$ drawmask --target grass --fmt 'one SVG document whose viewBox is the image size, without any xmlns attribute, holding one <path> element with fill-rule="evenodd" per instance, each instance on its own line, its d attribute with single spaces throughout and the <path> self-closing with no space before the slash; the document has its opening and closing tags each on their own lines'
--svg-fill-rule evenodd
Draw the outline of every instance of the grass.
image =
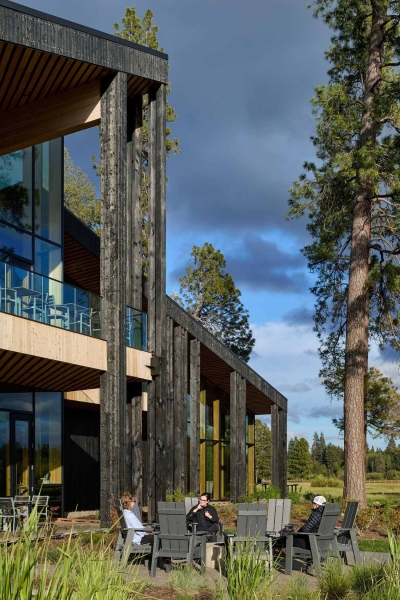
<svg viewBox="0 0 400 600">
<path fill-rule="evenodd" d="M 383 499 L 388 501 L 392 504 L 400 504 L 400 484 L 390 483 L 382 483 L 378 481 L 377 483 L 366 482 L 367 501 L 382 501 Z M 307 492 L 320 493 L 327 497 L 332 496 L 336 498 L 342 494 L 342 488 L 335 487 L 319 488 L 311 486 L 310 482 L 306 481 L 299 484 L 302 494 Z"/>
<path fill-rule="evenodd" d="M 204 586 L 203 579 L 197 570 L 193 566 L 184 565 L 173 569 L 170 575 L 169 582 L 171 588 L 185 596 L 190 596 L 200 590 Z"/>
<path fill-rule="evenodd" d="M 375 552 L 383 552 L 387 553 L 390 551 L 389 544 L 388 540 L 364 540 L 360 539 L 358 543 L 360 551 Z"/>
</svg>

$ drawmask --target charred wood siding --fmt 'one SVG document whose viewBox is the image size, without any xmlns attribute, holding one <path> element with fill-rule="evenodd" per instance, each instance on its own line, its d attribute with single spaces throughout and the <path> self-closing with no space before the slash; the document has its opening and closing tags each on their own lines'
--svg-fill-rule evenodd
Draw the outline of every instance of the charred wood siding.
<svg viewBox="0 0 400 600">
<path fill-rule="evenodd" d="M 201 493 L 200 488 L 200 375 L 201 371 L 200 358 L 200 343 L 197 339 L 190 340 L 190 486 L 189 484 L 190 491 L 197 493 Z"/>
<path fill-rule="evenodd" d="M 272 468 L 271 479 L 271 484 L 280 488 L 283 497 L 286 497 L 287 471 L 287 412 L 280 410 L 278 406 L 273 406 L 271 412 L 271 440 L 272 444 L 271 449 L 271 464 Z"/>
<path fill-rule="evenodd" d="M 109 521 L 109 504 L 111 496 L 117 497 L 126 487 L 124 482 L 125 470 L 124 419 L 126 412 L 126 337 L 125 333 L 126 273 L 125 209 L 127 133 L 126 115 L 127 111 L 127 79 L 125 73 L 118 73 L 106 82 L 102 91 L 101 106 L 101 291 L 103 298 L 103 329 L 107 344 L 107 372 L 102 375 L 100 388 L 101 424 L 101 522 L 105 524 Z"/>
</svg>

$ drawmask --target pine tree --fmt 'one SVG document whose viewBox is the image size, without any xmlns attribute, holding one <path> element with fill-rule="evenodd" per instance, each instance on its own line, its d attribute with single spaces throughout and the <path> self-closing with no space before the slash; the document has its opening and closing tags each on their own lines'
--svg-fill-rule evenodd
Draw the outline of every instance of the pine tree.
<svg viewBox="0 0 400 600">
<path fill-rule="evenodd" d="M 259 419 L 255 419 L 255 454 L 256 476 L 257 479 L 269 479 L 271 476 L 271 433 L 269 427 Z"/>
<path fill-rule="evenodd" d="M 245 362 L 249 360 L 252 349 L 255 343 L 249 324 L 249 316 L 240 299 L 241 294 L 230 275 L 225 270 L 226 263 L 223 255 L 219 250 L 215 250 L 212 244 L 206 242 L 202 248 L 194 246 L 191 253 L 192 261 L 191 265 L 185 269 L 187 274 L 180 279 L 180 290 L 181 298 L 173 296 L 175 300 L 184 305 L 186 311 L 210 331 L 238 356 Z"/>
<path fill-rule="evenodd" d="M 306 478 L 310 473 L 312 467 L 311 456 L 309 449 L 309 444 L 305 438 L 299 438 L 301 439 L 294 438 L 292 448 L 288 455 L 288 471 L 292 477 L 299 478 Z"/>
<path fill-rule="evenodd" d="M 84 172 L 80 168 L 75 166 L 67 148 L 64 148 L 64 203 L 66 207 L 70 211 L 96 233 L 99 235 L 100 231 L 100 202 L 96 195 L 96 190 L 94 184 Z"/>
<path fill-rule="evenodd" d="M 314 0 L 315 16 L 320 17 L 334 32 L 326 57 L 331 64 L 327 85 L 317 87 L 313 103 L 317 124 L 317 134 L 312 138 L 317 151 L 318 163 L 307 162 L 304 166 L 306 171 L 293 186 L 290 200 L 290 216 L 308 214 L 308 229 L 314 241 L 303 249 L 311 270 L 317 275 L 313 291 L 316 296 L 315 324 L 320 340 L 320 353 L 325 371 L 333 368 L 344 359 L 345 368 L 344 389 L 344 440 L 345 460 L 344 497 L 360 500 L 361 506 L 366 506 L 365 483 L 365 464 L 359 457 L 365 455 L 364 414 L 364 379 L 368 369 L 368 347 L 370 338 L 375 337 L 379 343 L 399 348 L 398 309 L 400 294 L 400 268 L 398 262 L 400 251 L 399 208 L 400 190 L 399 172 L 400 124 L 399 97 L 400 77 L 398 73 L 400 2 L 395 0 Z"/>
</svg>

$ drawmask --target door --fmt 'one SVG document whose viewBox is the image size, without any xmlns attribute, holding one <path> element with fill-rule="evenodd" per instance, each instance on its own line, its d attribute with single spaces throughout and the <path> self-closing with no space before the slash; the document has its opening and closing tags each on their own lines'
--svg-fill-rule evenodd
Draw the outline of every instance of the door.
<svg viewBox="0 0 400 600">
<path fill-rule="evenodd" d="M 33 460 L 32 441 L 33 423 L 32 416 L 28 415 L 18 415 L 11 412 L 10 427 L 10 445 L 11 479 L 10 483 L 11 491 L 11 496 L 20 495 L 32 495 L 33 491 Z"/>
</svg>

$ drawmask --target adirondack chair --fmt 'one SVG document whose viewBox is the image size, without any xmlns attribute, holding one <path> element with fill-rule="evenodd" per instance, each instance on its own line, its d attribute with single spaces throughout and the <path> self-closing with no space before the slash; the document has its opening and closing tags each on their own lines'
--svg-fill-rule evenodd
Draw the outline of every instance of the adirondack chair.
<svg viewBox="0 0 400 600">
<path fill-rule="evenodd" d="M 357 539 L 356 532 L 354 527 L 359 503 L 356 501 L 351 501 L 347 503 L 342 526 L 335 528 L 335 533 L 337 537 L 338 548 L 341 555 L 343 553 L 346 564 L 348 564 L 347 555 L 348 552 L 352 552 L 355 563 L 360 564 L 362 562 Z"/>
<path fill-rule="evenodd" d="M 268 505 L 268 509 L 266 529 L 266 536 L 268 537 L 269 547 L 269 562 L 271 566 L 273 563 L 273 541 L 281 538 L 285 535 L 286 531 L 285 527 L 289 525 L 290 517 L 291 503 L 291 499 L 270 499 Z"/>
<path fill-rule="evenodd" d="M 286 558 L 285 571 L 287 575 L 291 575 L 292 571 L 293 560 L 296 558 L 302 559 L 312 563 L 315 569 L 319 569 L 321 565 L 321 559 L 326 559 L 328 556 L 334 558 L 340 558 L 336 536 L 334 531 L 340 512 L 340 504 L 325 504 L 319 528 L 317 533 L 307 533 L 291 532 L 287 534 L 286 543 Z M 294 536 L 303 536 L 309 540 L 309 549 L 298 548 L 293 546 Z"/>
<path fill-rule="evenodd" d="M 198 497 L 185 497 L 184 501 L 185 503 L 185 508 L 186 514 L 188 514 L 192 508 L 196 507 L 197 506 L 199 502 Z M 216 536 L 216 542 L 214 543 L 224 543 L 224 525 L 225 524 L 220 521 L 218 521 L 219 532 Z"/>
<path fill-rule="evenodd" d="M 238 544 L 243 543 L 247 543 L 254 539 L 254 549 L 260 553 L 260 559 L 268 561 L 270 569 L 272 565 L 270 559 L 270 554 L 266 549 L 266 545 L 269 541 L 269 537 L 265 535 L 267 516 L 266 505 L 262 503 L 255 503 L 251 504 L 245 503 L 238 503 L 237 534 L 224 533 L 227 546 L 231 552 L 235 552 Z"/>
<path fill-rule="evenodd" d="M 158 502 L 158 511 L 160 532 L 154 533 L 154 541 L 152 559 L 150 573 L 150 577 L 155 577 L 158 558 L 185 559 L 188 565 L 192 564 L 195 559 L 199 559 L 201 573 L 204 573 L 205 568 L 206 550 L 206 532 L 188 532 L 184 502 Z"/>
<path fill-rule="evenodd" d="M 114 553 L 114 562 L 119 565 L 125 564 L 131 554 L 142 556 L 152 553 L 152 546 L 148 544 L 133 545 L 133 540 L 135 531 L 144 531 L 149 532 L 149 526 L 142 529 L 136 529 L 127 527 L 120 499 L 115 500 L 115 508 L 118 515 L 120 528 L 119 531 L 118 538 Z"/>
</svg>

